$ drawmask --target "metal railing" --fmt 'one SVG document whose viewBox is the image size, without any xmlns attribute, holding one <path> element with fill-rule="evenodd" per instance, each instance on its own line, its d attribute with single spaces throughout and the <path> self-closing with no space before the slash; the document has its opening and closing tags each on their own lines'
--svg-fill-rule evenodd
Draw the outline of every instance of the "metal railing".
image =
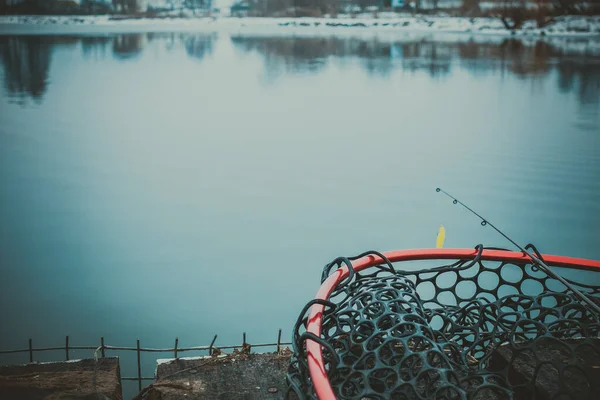
<svg viewBox="0 0 600 400">
<path fill-rule="evenodd" d="M 217 335 L 214 336 L 209 346 L 183 347 L 179 349 L 179 339 L 175 337 L 175 343 L 173 348 L 145 348 L 141 347 L 139 338 L 136 342 L 136 347 L 123 347 L 106 345 L 104 341 L 104 337 L 100 337 L 100 346 L 71 346 L 69 342 L 69 336 L 66 337 L 64 346 L 57 347 L 35 348 L 34 349 L 32 339 L 29 339 L 28 349 L 0 350 L 0 354 L 29 353 L 29 362 L 33 364 L 34 360 L 33 353 L 38 352 L 64 350 L 66 361 L 69 361 L 69 351 L 74 350 L 93 350 L 100 353 L 103 359 L 106 355 L 106 351 L 135 351 L 137 354 L 137 377 L 121 377 L 121 381 L 137 381 L 140 392 L 143 386 L 142 381 L 154 381 L 154 377 L 142 377 L 141 353 L 145 352 L 156 353 L 173 353 L 174 359 L 178 358 L 178 353 L 182 352 L 197 351 L 208 351 L 208 356 L 212 355 L 215 349 L 224 350 L 230 350 L 246 348 L 265 347 L 275 347 L 278 353 L 282 346 L 291 345 L 291 342 L 281 342 L 282 330 L 279 328 L 277 342 L 271 343 L 248 344 L 246 340 L 246 332 L 243 333 L 243 339 L 241 345 L 215 346 Z"/>
</svg>

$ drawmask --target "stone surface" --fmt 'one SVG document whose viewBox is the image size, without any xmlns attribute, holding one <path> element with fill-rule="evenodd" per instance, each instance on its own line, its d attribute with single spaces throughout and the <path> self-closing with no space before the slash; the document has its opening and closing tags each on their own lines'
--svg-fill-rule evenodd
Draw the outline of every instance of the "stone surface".
<svg viewBox="0 0 600 400">
<path fill-rule="evenodd" d="M 511 346 L 500 346 L 492 355 L 490 362 L 490 369 L 496 371 L 507 370 L 509 382 L 514 385 L 529 385 L 533 388 L 535 393 L 526 390 L 515 391 L 515 399 L 519 400 L 532 398 L 534 394 L 537 399 L 553 399 L 561 393 L 564 398 L 579 399 L 600 399 L 600 355 L 597 351 L 600 347 L 600 339 L 570 339 L 562 342 L 549 337 L 544 337 L 534 341 L 532 346 L 521 349 L 516 349 Z"/>
<path fill-rule="evenodd" d="M 0 399 L 7 400 L 60 400 L 83 399 L 122 400 L 122 390 L 120 376 L 119 360 L 116 356 L 109 358 L 102 358 L 97 361 L 90 359 L 51 363 L 33 363 L 25 365 L 0 366 Z"/>
<path fill-rule="evenodd" d="M 157 368 L 156 381 L 142 392 L 137 398 L 151 400 L 208 399 L 242 399 L 247 400 L 270 399 L 283 399 L 286 392 L 285 374 L 290 361 L 291 353 L 288 349 L 284 349 L 279 353 L 250 354 L 247 352 L 238 352 L 217 356 L 192 359 L 177 359 L 160 363 Z"/>
</svg>

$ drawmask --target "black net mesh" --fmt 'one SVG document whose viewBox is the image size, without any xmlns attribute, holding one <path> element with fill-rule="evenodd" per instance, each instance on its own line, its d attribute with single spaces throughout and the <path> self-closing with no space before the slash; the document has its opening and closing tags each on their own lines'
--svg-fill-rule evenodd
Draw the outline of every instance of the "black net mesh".
<svg viewBox="0 0 600 400">
<path fill-rule="evenodd" d="M 344 399 L 600 399 L 600 316 L 594 308 L 584 302 L 572 288 L 600 304 L 600 287 L 591 282 L 580 284 L 570 281 L 570 288 L 550 276 L 534 265 L 520 265 L 504 262 L 481 261 L 481 245 L 478 253 L 474 260 L 461 260 L 442 266 L 412 271 L 396 270 L 391 263 L 354 273 L 339 284 L 327 301 L 313 301 L 307 305 L 300 316 L 294 334 L 294 355 L 288 371 L 288 398 L 316 398 L 306 362 L 306 339 L 310 337 L 321 344 L 329 381 L 337 398 Z M 325 304 L 321 337 L 302 332 L 306 325 L 306 311 L 315 303 Z M 340 258 L 325 267 L 323 279 L 338 266 L 348 265 L 352 259 Z"/>
</svg>

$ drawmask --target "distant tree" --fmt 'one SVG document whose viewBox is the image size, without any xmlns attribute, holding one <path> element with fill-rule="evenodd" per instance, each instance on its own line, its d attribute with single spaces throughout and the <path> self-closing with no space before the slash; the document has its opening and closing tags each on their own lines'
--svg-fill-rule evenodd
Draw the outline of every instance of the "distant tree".
<svg viewBox="0 0 600 400">
<path fill-rule="evenodd" d="M 193 10 L 194 12 L 199 9 L 202 10 L 210 9 L 212 4 L 212 0 L 185 0 L 183 4 L 185 8 Z"/>
<path fill-rule="evenodd" d="M 381 0 L 357 0 L 356 2 L 363 10 L 368 7 L 379 6 L 381 5 Z"/>
<path fill-rule="evenodd" d="M 549 6 L 550 0 L 535 0 L 537 8 L 535 16 L 536 21 L 539 28 L 544 27 L 554 21 L 554 19 Z"/>
<path fill-rule="evenodd" d="M 477 15 L 481 13 L 480 4 L 480 0 L 462 0 L 462 2 L 461 11 L 466 15 Z"/>
<path fill-rule="evenodd" d="M 205 8 L 210 1 L 211 0 L 185 0 L 183 5 L 187 8 L 194 9 L 201 8 Z"/>
<path fill-rule="evenodd" d="M 138 1 L 136 0 L 112 0 L 113 9 L 117 12 L 128 13 L 133 13 L 137 11 L 138 9 Z"/>
<path fill-rule="evenodd" d="M 585 5 L 584 3 L 587 3 L 587 1 L 581 0 L 553 0 L 553 5 L 555 9 L 559 11 L 560 14 L 578 14 L 582 12 Z"/>
<path fill-rule="evenodd" d="M 52 7 L 52 2 L 41 0 L 25 0 L 21 2 L 21 7 L 27 12 L 35 13 L 38 12 L 48 12 Z M 12 2 L 15 3 L 17 2 Z"/>
<path fill-rule="evenodd" d="M 260 15 L 267 16 L 282 11 L 288 10 L 293 7 L 297 9 L 300 8 L 314 8 L 318 7 L 318 2 L 321 0 L 249 0 L 248 4 L 250 8 L 250 12 L 254 15 Z"/>
<path fill-rule="evenodd" d="M 110 11 L 110 7 L 107 3 L 100 0 L 81 0 L 80 7 L 82 11 L 91 14 L 106 13 Z"/>
<path fill-rule="evenodd" d="M 510 30 L 520 29 L 523 24 L 526 20 L 528 16 L 528 11 L 526 5 L 527 0 L 519 0 L 515 1 L 511 0 L 499 0 L 497 2 L 499 6 L 496 10 L 496 14 L 500 19 L 506 28 Z"/>
</svg>

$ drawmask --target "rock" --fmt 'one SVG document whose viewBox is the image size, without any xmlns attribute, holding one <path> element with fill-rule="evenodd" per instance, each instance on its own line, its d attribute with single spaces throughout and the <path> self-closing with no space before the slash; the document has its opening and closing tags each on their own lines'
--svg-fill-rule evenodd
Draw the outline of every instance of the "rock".
<svg viewBox="0 0 600 400">
<path fill-rule="evenodd" d="M 495 371 L 507 370 L 509 382 L 529 385 L 531 392 L 526 393 L 522 391 L 514 397 L 518 400 L 535 397 L 541 399 L 551 399 L 558 395 L 560 389 L 560 381 L 562 381 L 564 394 L 569 394 L 573 399 L 600 398 L 600 369 L 594 366 L 600 365 L 600 354 L 596 351 L 600 346 L 600 339 L 572 339 L 560 341 L 553 338 L 543 337 L 534 341 L 531 345 L 521 350 L 508 345 L 504 345 L 495 350 L 490 359 L 490 370 Z M 563 371 L 561 378 L 559 371 Z"/>
<path fill-rule="evenodd" d="M 76 360 L 67 362 L 45 363 L 33 363 L 25 365 L 5 366 L 0 367 L 0 399 L 7 400 L 52 400 L 97 399 L 122 400 L 122 391 L 118 356 L 109 358 L 100 358 L 97 362 L 92 359 Z"/>
<path fill-rule="evenodd" d="M 160 363 L 157 368 L 156 375 L 156 381 L 146 389 L 142 396 L 137 397 L 149 400 L 210 399 L 242 399 L 246 400 L 283 399 L 287 389 L 286 385 L 285 376 L 291 357 L 291 352 L 284 348 L 281 353 L 249 354 L 237 352 L 216 357 L 204 357 L 193 359 L 176 359 Z"/>
</svg>

